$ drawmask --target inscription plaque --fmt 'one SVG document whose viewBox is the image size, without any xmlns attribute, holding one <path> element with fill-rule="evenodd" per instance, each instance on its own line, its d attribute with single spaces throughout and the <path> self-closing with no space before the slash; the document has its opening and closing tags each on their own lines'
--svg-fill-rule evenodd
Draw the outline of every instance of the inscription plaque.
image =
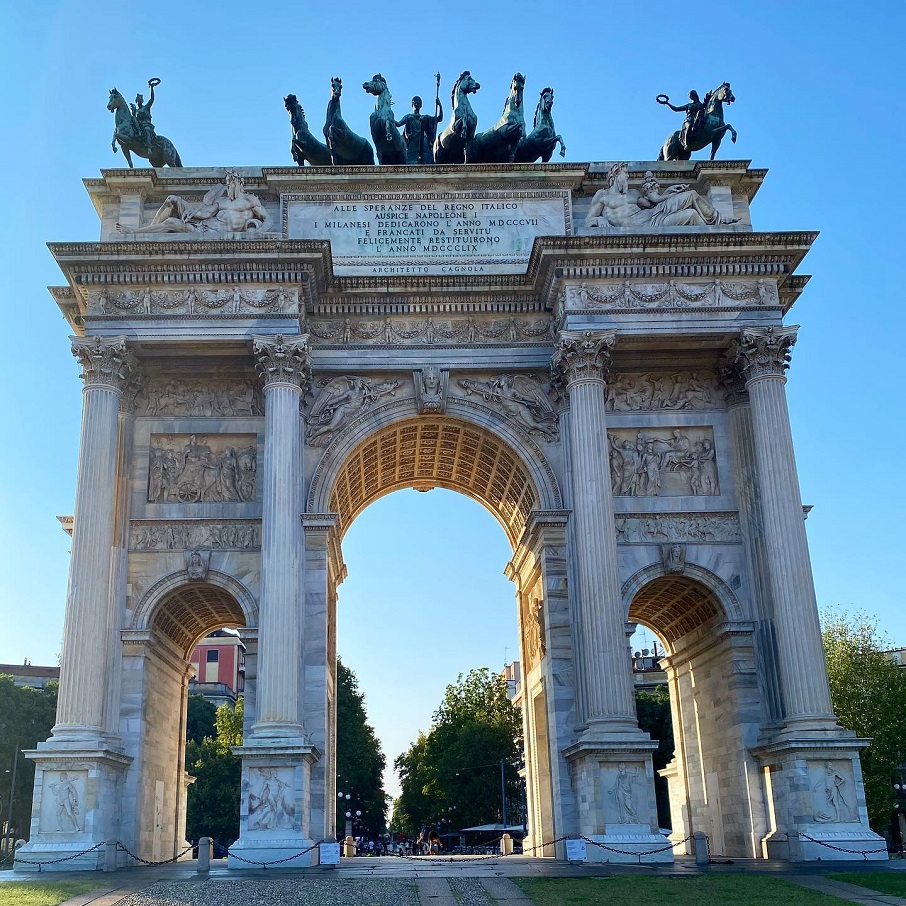
<svg viewBox="0 0 906 906">
<path fill-rule="evenodd" d="M 339 275 L 523 274 L 536 236 L 568 236 L 571 232 L 570 198 L 567 190 L 512 190 L 504 191 L 392 193 L 348 193 L 341 195 L 294 194 L 282 196 L 284 232 L 289 239 L 328 239 L 331 243 L 334 271 Z"/>
</svg>

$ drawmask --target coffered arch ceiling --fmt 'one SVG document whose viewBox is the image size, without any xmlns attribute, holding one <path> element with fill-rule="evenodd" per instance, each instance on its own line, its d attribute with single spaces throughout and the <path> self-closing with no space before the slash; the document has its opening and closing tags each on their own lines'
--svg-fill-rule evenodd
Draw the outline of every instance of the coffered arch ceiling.
<svg viewBox="0 0 906 906">
<path fill-rule="evenodd" d="M 188 657 L 197 641 L 213 630 L 225 627 L 244 627 L 246 623 L 242 609 L 238 601 L 228 591 L 206 582 L 193 582 L 179 587 L 167 594 L 155 608 L 150 624 L 152 630 L 170 640 Z"/>
<path fill-rule="evenodd" d="M 724 613 L 724 609 L 715 593 L 705 585 L 689 577 L 671 574 L 654 579 L 642 587 L 635 595 L 629 609 L 629 620 L 651 627 L 666 643 L 673 644 L 687 633 L 706 623 L 713 618 Z"/>
</svg>

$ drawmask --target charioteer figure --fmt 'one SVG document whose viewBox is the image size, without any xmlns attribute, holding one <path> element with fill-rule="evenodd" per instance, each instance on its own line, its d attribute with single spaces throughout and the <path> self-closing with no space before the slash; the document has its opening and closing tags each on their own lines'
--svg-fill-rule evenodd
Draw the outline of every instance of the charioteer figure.
<svg viewBox="0 0 906 906">
<path fill-rule="evenodd" d="M 413 165 L 434 163 L 433 147 L 439 122 L 443 119 L 442 105 L 439 99 L 440 72 L 435 75 L 437 89 L 435 103 L 435 115 L 421 114 L 422 102 L 421 96 L 413 96 L 412 101 L 413 111 L 394 124 L 403 128 L 403 137 L 406 147 L 406 164 Z"/>
<path fill-rule="evenodd" d="M 160 78 L 151 78 L 148 83 L 150 90 L 150 96 L 147 104 L 144 104 L 144 98 L 141 92 L 137 94 L 132 110 L 138 130 L 145 143 L 149 157 L 154 145 L 156 134 L 151 115 L 151 108 L 154 102 L 154 89 L 160 82 Z"/>
</svg>

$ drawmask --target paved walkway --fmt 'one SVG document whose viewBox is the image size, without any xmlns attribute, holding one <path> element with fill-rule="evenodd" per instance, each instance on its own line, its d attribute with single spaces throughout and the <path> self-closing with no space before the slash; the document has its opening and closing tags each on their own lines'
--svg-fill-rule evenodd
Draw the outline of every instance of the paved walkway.
<svg viewBox="0 0 906 906">
<path fill-rule="evenodd" d="M 906 906 L 906 900 L 829 879 L 826 874 L 849 871 L 906 872 L 906 860 L 883 863 L 791 863 L 760 860 L 734 860 L 700 867 L 690 858 L 680 857 L 671 865 L 639 866 L 604 863 L 579 864 L 519 857 L 500 859 L 412 859 L 364 857 L 343 861 L 338 868 L 314 868 L 303 873 L 277 870 L 240 872 L 228 870 L 224 862 L 215 862 L 209 875 L 198 875 L 193 861 L 170 866 L 123 870 L 107 875 L 97 875 L 99 890 L 70 899 L 64 906 L 272 906 L 498 906 L 534 906 L 509 878 L 609 877 L 619 873 L 646 877 L 686 877 L 702 874 L 753 872 L 769 874 L 862 906 Z M 0 872 L 0 900 L 2 904 L 2 880 L 36 880 L 39 876 L 32 872 Z M 41 873 L 41 880 L 88 880 L 85 873 Z"/>
</svg>

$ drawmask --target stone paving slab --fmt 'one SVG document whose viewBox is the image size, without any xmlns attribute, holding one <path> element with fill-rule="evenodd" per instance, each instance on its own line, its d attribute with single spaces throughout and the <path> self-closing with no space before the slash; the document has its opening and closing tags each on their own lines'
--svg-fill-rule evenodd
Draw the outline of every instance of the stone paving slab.
<svg viewBox="0 0 906 906">
<path fill-rule="evenodd" d="M 863 887 L 817 875 L 798 875 L 785 878 L 792 882 L 816 891 L 839 897 L 850 902 L 861 904 L 865 906 L 906 906 L 906 898 L 899 897 L 874 891 Z"/>
<path fill-rule="evenodd" d="M 498 904 L 505 904 L 505 906 L 534 906 L 533 902 L 508 878 L 496 878 L 492 879 L 482 879 L 482 883 L 485 889 Z"/>
</svg>

